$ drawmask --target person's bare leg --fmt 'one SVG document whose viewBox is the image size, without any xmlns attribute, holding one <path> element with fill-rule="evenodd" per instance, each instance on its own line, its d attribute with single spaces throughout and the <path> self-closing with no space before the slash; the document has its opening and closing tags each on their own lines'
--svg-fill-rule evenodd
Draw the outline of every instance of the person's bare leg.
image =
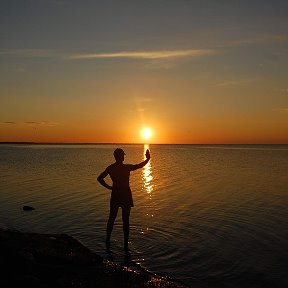
<svg viewBox="0 0 288 288">
<path fill-rule="evenodd" d="M 129 233 L 130 228 L 129 223 L 130 212 L 131 208 L 129 207 L 125 207 L 123 208 L 122 209 L 122 219 L 123 223 L 124 241 L 124 247 L 125 251 L 128 251 L 128 247 Z"/>
<path fill-rule="evenodd" d="M 109 249 L 110 247 L 110 240 L 114 224 L 114 222 L 117 216 L 118 211 L 118 207 L 110 207 L 110 211 L 109 218 L 107 223 L 106 236 L 106 248 Z"/>
</svg>

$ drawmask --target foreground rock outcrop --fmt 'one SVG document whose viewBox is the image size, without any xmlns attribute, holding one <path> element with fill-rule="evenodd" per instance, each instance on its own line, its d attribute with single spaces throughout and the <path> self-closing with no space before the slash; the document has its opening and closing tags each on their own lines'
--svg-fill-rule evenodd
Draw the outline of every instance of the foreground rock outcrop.
<svg viewBox="0 0 288 288">
<path fill-rule="evenodd" d="M 103 261 L 102 257 L 95 254 L 71 236 L 64 234 L 48 234 L 24 233 L 0 229 L 0 257 L 1 273 L 3 276 L 0 281 L 8 287 L 14 287 L 13 285 L 29 287 L 46 288 L 81 288 L 90 288 L 95 287 L 99 288 L 120 287 L 165 287 L 174 288 L 185 287 L 165 278 L 158 277 L 144 273 L 137 272 L 124 266 L 118 265 L 108 261 Z"/>
</svg>

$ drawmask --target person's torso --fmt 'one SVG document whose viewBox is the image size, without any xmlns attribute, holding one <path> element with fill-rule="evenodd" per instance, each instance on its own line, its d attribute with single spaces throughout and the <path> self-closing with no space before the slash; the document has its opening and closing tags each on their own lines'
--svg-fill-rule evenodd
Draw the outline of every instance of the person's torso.
<svg viewBox="0 0 288 288">
<path fill-rule="evenodd" d="M 113 163 L 109 168 L 109 174 L 113 183 L 113 189 L 111 190 L 126 190 L 130 191 L 129 181 L 131 168 L 131 165 L 123 164 L 124 163 L 117 164 L 119 163 Z"/>
</svg>

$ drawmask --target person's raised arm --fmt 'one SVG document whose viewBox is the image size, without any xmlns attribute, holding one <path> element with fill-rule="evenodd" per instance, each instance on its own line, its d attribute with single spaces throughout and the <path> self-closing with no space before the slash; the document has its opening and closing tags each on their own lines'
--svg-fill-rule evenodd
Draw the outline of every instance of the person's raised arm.
<svg viewBox="0 0 288 288">
<path fill-rule="evenodd" d="M 133 171 L 141 168 L 145 166 L 149 161 L 151 157 L 150 154 L 149 150 L 147 149 L 145 154 L 146 158 L 145 160 L 137 164 L 133 165 L 132 166 L 131 172 L 132 171 Z"/>
<path fill-rule="evenodd" d="M 107 184 L 104 179 L 109 173 L 108 174 L 107 168 L 105 171 L 100 174 L 97 178 L 97 180 L 101 185 L 110 190 L 112 190 L 112 186 Z"/>
</svg>

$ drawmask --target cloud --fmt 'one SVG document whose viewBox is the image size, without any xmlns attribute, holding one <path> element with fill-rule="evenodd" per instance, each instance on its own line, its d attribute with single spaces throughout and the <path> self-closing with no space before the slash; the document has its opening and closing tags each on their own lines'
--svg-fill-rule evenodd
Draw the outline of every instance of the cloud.
<svg viewBox="0 0 288 288">
<path fill-rule="evenodd" d="M 225 87 L 236 86 L 240 86 L 252 83 L 254 82 L 254 80 L 248 79 L 246 80 L 234 80 L 230 81 L 222 82 L 215 84 L 216 87 Z"/>
<path fill-rule="evenodd" d="M 81 53 L 73 54 L 66 52 L 58 50 L 48 49 L 11 49 L 9 50 L 0 50 L 0 56 L 26 58 L 58 59 L 82 60 L 97 59 L 134 59 L 155 60 L 162 61 L 170 59 L 201 57 L 213 55 L 219 53 L 216 49 L 197 49 L 175 50 L 165 50 L 143 51 L 121 51 L 109 53 Z M 164 66 L 163 61 L 161 65 Z"/>
<path fill-rule="evenodd" d="M 104 53 L 78 54 L 72 55 L 68 58 L 73 59 L 104 59 L 115 58 L 138 59 L 168 59 L 188 57 L 200 57 L 214 55 L 218 52 L 212 49 L 196 49 L 194 50 L 169 50 L 147 51 L 124 51 L 109 53 Z"/>
<path fill-rule="evenodd" d="M 152 102 L 153 100 L 153 98 L 145 97 L 142 98 L 138 97 L 136 99 L 135 97 L 135 102 Z"/>
<path fill-rule="evenodd" d="M 58 125 L 59 124 L 55 122 L 45 121 L 25 121 L 24 124 L 33 125 L 39 125 L 51 127 Z"/>
<path fill-rule="evenodd" d="M 272 111 L 279 113 L 288 113 L 288 107 L 283 107 L 279 108 L 274 108 Z"/>
<path fill-rule="evenodd" d="M 278 93 L 279 94 L 283 94 L 281 95 L 285 94 L 283 95 L 288 95 L 288 88 L 274 88 L 274 91 Z"/>
<path fill-rule="evenodd" d="M 288 35 L 284 35 L 278 34 L 280 35 L 276 35 L 269 38 L 274 41 L 284 42 L 288 41 Z"/>
<path fill-rule="evenodd" d="M 1 123 L 5 124 L 9 124 L 10 126 L 10 124 L 14 125 L 18 124 L 35 125 L 39 125 L 43 126 L 52 127 L 59 125 L 60 124 L 55 122 L 49 121 L 25 121 L 21 122 L 9 121 L 5 121 Z"/>
<path fill-rule="evenodd" d="M 0 57 L 1 55 L 5 56 L 9 56 L 29 58 L 55 58 L 59 52 L 55 51 L 57 50 L 45 49 L 13 49 L 9 50 L 0 50 Z"/>
<path fill-rule="evenodd" d="M 275 35 L 265 36 L 257 38 L 253 38 L 245 39 L 235 40 L 229 43 L 233 46 L 243 46 L 247 45 L 260 44 L 278 42 L 287 42 L 288 40 L 288 35 L 284 34 L 278 34 L 280 35 Z"/>
<path fill-rule="evenodd" d="M 7 124 L 16 124 L 16 122 L 12 121 L 5 121 L 2 123 Z"/>
<path fill-rule="evenodd" d="M 26 121 L 23 123 L 28 124 L 42 125 L 40 124 L 45 123 L 43 122 L 30 121 Z"/>
</svg>

